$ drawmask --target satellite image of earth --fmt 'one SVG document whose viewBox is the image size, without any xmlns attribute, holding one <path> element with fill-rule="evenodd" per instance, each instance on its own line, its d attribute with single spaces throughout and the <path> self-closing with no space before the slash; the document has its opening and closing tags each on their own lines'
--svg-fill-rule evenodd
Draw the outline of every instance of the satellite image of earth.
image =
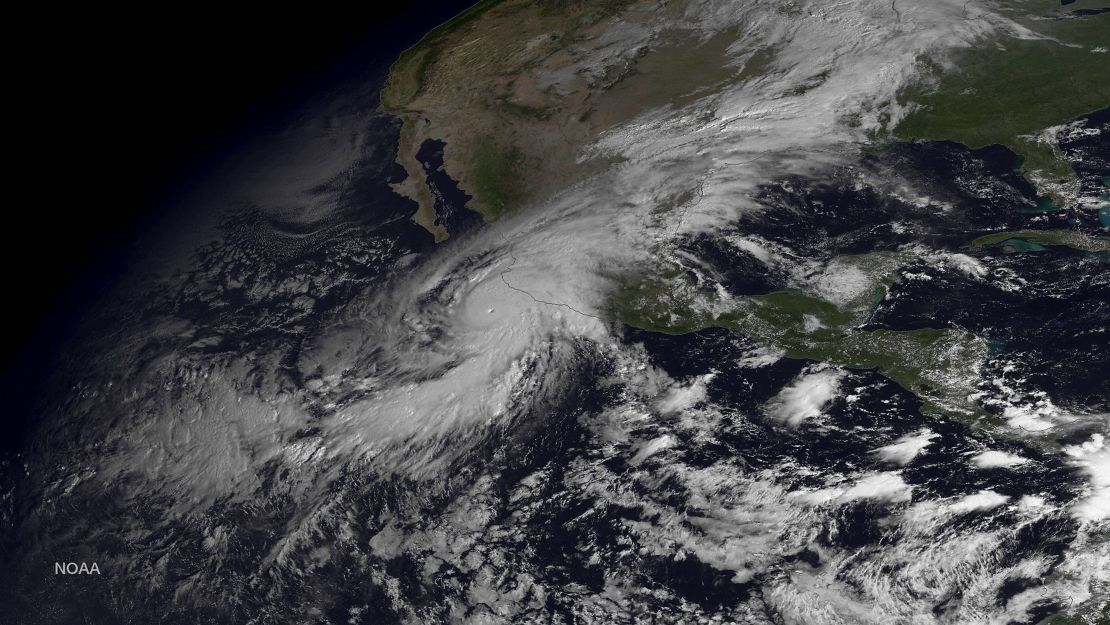
<svg viewBox="0 0 1110 625">
<path fill-rule="evenodd" d="M 21 624 L 590 624 L 648 623 L 1093 625 L 1110 623 L 1110 3 L 1083 0 L 481 0 L 401 53 L 319 93 L 305 109 L 243 148 L 182 202 L 190 207 L 82 321 L 40 396 L 31 433 L 0 465 L 0 623 Z"/>
</svg>

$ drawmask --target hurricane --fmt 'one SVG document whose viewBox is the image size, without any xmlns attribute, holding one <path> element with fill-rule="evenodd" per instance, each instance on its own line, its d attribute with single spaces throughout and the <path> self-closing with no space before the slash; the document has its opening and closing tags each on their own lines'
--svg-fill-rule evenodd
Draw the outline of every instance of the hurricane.
<svg viewBox="0 0 1110 625">
<path fill-rule="evenodd" d="M 405 93 L 405 55 L 381 84 L 338 85 L 293 122 L 250 146 L 188 200 L 188 228 L 167 228 L 158 255 L 109 295 L 61 362 L 25 451 L 6 467 L 4 523 L 15 540 L 5 574 L 15 622 L 69 623 L 92 604 L 101 622 L 274 623 L 1097 623 L 1110 610 L 1110 392 L 1106 377 L 1110 289 L 1104 221 L 1098 221 L 1110 169 L 1110 121 L 1104 108 L 1051 127 L 1045 149 L 1077 172 L 1058 184 L 1015 168 L 1017 146 L 898 136 L 926 110 L 912 95 L 938 92 L 971 54 L 1018 45 L 1071 46 L 1005 1 L 688 2 L 481 3 L 454 29 L 429 34 L 418 86 Z M 46 564 L 95 560 L 103 574 L 44 582 Z M 475 121 L 478 101 L 493 121 Z M 499 45 L 503 59 L 478 52 Z"/>
</svg>

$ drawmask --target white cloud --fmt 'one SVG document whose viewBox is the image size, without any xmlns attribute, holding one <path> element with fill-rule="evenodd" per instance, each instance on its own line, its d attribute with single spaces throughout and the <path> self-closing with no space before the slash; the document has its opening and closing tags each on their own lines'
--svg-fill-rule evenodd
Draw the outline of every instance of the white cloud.
<svg viewBox="0 0 1110 625">
<path fill-rule="evenodd" d="M 980 261 L 970 256 L 960 253 L 955 253 L 947 256 L 947 262 L 953 267 L 969 276 L 977 279 L 981 279 L 986 276 L 987 270 Z"/>
<path fill-rule="evenodd" d="M 696 378 L 687 385 L 677 385 L 668 390 L 666 394 L 657 401 L 657 408 L 664 414 L 681 412 L 688 409 L 705 400 L 707 393 L 707 385 L 716 375 L 711 373 Z"/>
<path fill-rule="evenodd" d="M 649 441 L 641 446 L 630 461 L 630 464 L 637 465 L 653 455 L 659 452 L 674 446 L 676 442 L 674 438 L 670 435 L 663 435 Z"/>
<path fill-rule="evenodd" d="M 949 506 L 950 511 L 957 514 L 994 509 L 1009 501 L 1009 497 L 990 490 L 983 490 L 977 493 L 967 495 Z"/>
<path fill-rule="evenodd" d="M 913 487 L 905 482 L 898 472 L 882 472 L 863 476 L 850 485 L 843 485 L 811 491 L 796 491 L 790 495 L 808 504 L 815 505 L 830 503 L 840 504 L 862 499 L 869 499 L 894 503 L 907 501 L 911 498 Z"/>
<path fill-rule="evenodd" d="M 786 354 L 783 350 L 767 346 L 761 346 L 748 353 L 736 363 L 743 367 L 757 368 L 773 364 L 783 358 Z"/>
<path fill-rule="evenodd" d="M 870 453 L 878 455 L 881 460 L 904 467 L 926 449 L 937 435 L 928 429 L 924 429 L 915 433 L 901 437 L 897 442 L 874 450 Z"/>
<path fill-rule="evenodd" d="M 1079 445 L 1065 447 L 1065 453 L 1089 475 L 1090 483 L 1086 495 L 1073 508 L 1074 514 L 1081 520 L 1095 522 L 1110 519 L 1110 449 L 1103 434 L 1097 432 L 1087 441 Z"/>
<path fill-rule="evenodd" d="M 769 402 L 767 409 L 770 415 L 791 427 L 796 427 L 804 421 L 820 415 L 825 406 L 838 394 L 841 380 L 846 375 L 843 370 L 830 368 L 812 370 L 797 377 L 791 385 L 784 388 Z"/>
<path fill-rule="evenodd" d="M 1035 510 L 1043 508 L 1047 505 L 1045 498 L 1038 495 L 1024 495 L 1018 502 L 1019 507 L 1025 510 Z"/>
<path fill-rule="evenodd" d="M 892 502 L 901 502 L 910 500 L 912 487 L 904 481 L 900 474 L 893 472 L 885 472 L 864 477 L 851 487 L 847 489 L 839 499 L 845 501 L 860 499 L 871 499 Z"/>
<path fill-rule="evenodd" d="M 1029 462 L 1028 459 L 1018 455 L 996 450 L 987 450 L 975 455 L 972 459 L 972 463 L 979 468 L 988 468 L 1011 467 L 1021 465 Z"/>
<path fill-rule="evenodd" d="M 824 267 L 820 274 L 811 279 L 811 287 L 821 298 L 839 305 L 844 305 L 867 294 L 874 289 L 875 279 L 862 269 L 859 265 L 845 259 L 835 259 Z"/>
</svg>

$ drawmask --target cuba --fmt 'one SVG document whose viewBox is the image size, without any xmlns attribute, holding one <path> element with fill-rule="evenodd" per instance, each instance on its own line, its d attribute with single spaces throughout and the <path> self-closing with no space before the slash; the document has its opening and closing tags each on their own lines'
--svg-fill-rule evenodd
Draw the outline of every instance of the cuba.
<svg viewBox="0 0 1110 625">
<path fill-rule="evenodd" d="M 96 562 L 90 564 L 83 562 L 54 562 L 54 570 L 55 574 L 66 574 L 70 575 L 77 574 L 100 574 L 99 568 Z"/>
</svg>

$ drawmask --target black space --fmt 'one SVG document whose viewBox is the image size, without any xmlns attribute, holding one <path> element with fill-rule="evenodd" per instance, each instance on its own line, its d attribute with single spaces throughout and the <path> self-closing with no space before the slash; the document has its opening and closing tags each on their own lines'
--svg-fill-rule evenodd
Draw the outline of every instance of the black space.
<svg viewBox="0 0 1110 625">
<path fill-rule="evenodd" d="M 298 5 L 293 9 L 271 4 L 252 11 L 185 5 L 138 12 L 92 4 L 76 10 L 47 5 L 8 24 L 19 32 L 10 45 L 6 103 L 10 108 L 6 150 L 16 161 L 13 192 L 8 202 L 6 240 L 0 251 L 5 280 L 4 337 L 0 351 L 0 392 L 31 384 L 44 374 L 42 362 L 65 322 L 107 287 L 127 255 L 121 252 L 141 234 L 143 226 L 207 165 L 232 148 L 236 139 L 268 119 L 284 116 L 318 88 L 337 82 L 372 64 L 385 66 L 424 33 L 472 4 L 473 0 L 401 2 L 383 7 L 375 3 Z"/>
</svg>

